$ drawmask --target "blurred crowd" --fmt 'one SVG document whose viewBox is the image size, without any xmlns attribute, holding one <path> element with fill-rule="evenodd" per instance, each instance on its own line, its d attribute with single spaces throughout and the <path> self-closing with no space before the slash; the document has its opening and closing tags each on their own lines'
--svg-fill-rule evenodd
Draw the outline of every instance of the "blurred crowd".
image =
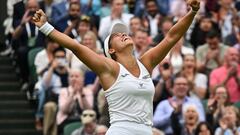
<svg viewBox="0 0 240 135">
<path fill-rule="evenodd" d="M 49 22 L 57 29 L 100 55 L 103 55 L 103 41 L 107 36 L 113 24 L 120 22 L 124 23 L 129 27 L 130 35 L 135 43 L 134 55 L 138 58 L 147 50 L 157 45 L 162 40 L 173 25 L 187 13 L 189 8 L 185 0 L 38 0 L 7 0 L 8 17 L 3 24 L 5 28 L 6 50 L 0 53 L 14 58 L 16 68 L 21 79 L 21 90 L 27 93 L 29 100 L 37 100 L 36 111 L 36 130 L 42 130 L 44 135 L 63 135 L 66 126 L 74 122 L 80 122 L 82 126 L 71 133 L 73 135 L 104 135 L 109 127 L 109 120 L 108 107 L 103 91 L 95 74 L 69 50 L 63 48 L 51 39 L 44 36 L 32 22 L 32 17 L 36 10 L 41 9 L 46 13 Z M 159 65 L 155 69 L 152 76 L 156 89 L 153 103 L 154 107 L 153 124 L 154 135 L 240 135 L 240 115 L 239 111 L 240 105 L 240 0 L 201 0 L 201 8 L 187 32 Z"/>
</svg>

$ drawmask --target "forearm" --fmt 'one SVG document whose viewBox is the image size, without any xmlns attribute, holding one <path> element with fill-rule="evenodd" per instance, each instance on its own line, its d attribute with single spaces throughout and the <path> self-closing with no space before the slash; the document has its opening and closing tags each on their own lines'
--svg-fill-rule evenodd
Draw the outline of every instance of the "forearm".
<svg viewBox="0 0 240 135">
<path fill-rule="evenodd" d="M 20 24 L 15 30 L 15 32 L 14 30 L 12 37 L 13 35 L 13 39 L 18 39 L 20 36 L 22 32 L 24 27 L 23 24 Z"/>
<path fill-rule="evenodd" d="M 169 40 L 168 40 L 171 44 L 171 46 L 175 45 L 178 40 L 183 36 L 188 29 L 192 22 L 196 14 L 196 12 L 191 10 L 186 14 L 188 15 L 186 15 L 175 24 L 170 30 L 167 35 L 167 36 Z"/>
</svg>

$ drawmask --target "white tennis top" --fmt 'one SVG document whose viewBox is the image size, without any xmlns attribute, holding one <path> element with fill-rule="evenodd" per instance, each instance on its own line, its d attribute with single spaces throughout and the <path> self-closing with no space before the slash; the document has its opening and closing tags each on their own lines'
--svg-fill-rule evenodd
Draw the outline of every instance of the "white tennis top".
<svg viewBox="0 0 240 135">
<path fill-rule="evenodd" d="M 135 122 L 140 124 L 144 124 L 150 126 L 152 126 L 153 113 L 153 98 L 155 90 L 155 88 L 150 75 L 146 68 L 144 66 L 141 62 L 137 60 L 138 65 L 140 69 L 140 75 L 138 78 L 132 75 L 124 66 L 119 63 L 120 67 L 120 71 L 118 77 L 116 81 L 110 88 L 105 91 L 105 96 L 107 100 L 109 108 L 110 122 L 112 124 L 116 122 L 123 121 Z"/>
</svg>

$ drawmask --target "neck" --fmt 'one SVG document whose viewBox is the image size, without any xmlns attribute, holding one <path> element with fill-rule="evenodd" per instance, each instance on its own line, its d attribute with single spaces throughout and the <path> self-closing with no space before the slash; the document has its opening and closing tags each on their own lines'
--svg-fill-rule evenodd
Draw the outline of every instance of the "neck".
<svg viewBox="0 0 240 135">
<path fill-rule="evenodd" d="M 195 124 L 193 123 L 188 123 L 187 122 L 186 127 L 189 133 L 193 133 L 193 131 L 195 128 Z"/>
</svg>

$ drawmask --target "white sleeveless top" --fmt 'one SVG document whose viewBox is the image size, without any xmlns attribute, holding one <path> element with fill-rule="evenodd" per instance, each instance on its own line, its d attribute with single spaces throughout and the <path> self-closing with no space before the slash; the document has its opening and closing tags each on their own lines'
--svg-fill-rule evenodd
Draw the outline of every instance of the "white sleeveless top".
<svg viewBox="0 0 240 135">
<path fill-rule="evenodd" d="M 146 68 L 144 66 L 141 62 L 137 60 L 138 65 L 140 69 L 140 75 L 138 78 L 132 75 L 124 66 L 119 63 L 120 67 L 120 71 L 117 79 L 113 85 L 108 89 L 105 92 L 105 96 L 107 100 L 109 108 L 110 122 L 112 124 L 116 122 L 123 121 L 135 122 L 140 124 L 144 124 L 150 126 L 152 126 L 153 109 L 153 98 L 155 90 L 155 88 L 150 75 Z"/>
</svg>

